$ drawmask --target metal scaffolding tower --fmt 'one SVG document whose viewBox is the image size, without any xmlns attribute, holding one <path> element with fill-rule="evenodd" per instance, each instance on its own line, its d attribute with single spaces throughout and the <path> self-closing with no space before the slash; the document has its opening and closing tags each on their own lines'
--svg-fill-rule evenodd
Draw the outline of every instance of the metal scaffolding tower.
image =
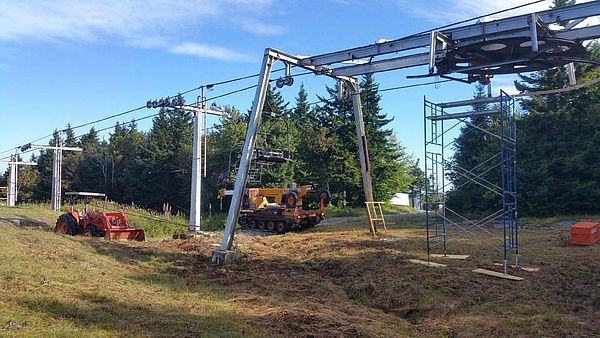
<svg viewBox="0 0 600 338">
<path fill-rule="evenodd" d="M 519 252 L 518 235 L 516 174 L 517 170 L 516 143 L 515 100 L 501 90 L 499 97 L 487 98 L 436 104 L 424 99 L 425 169 L 426 181 L 425 198 L 427 245 L 428 257 L 432 250 L 440 247 L 445 256 L 449 243 L 465 236 L 471 236 L 501 253 L 503 257 L 505 274 L 510 253 L 514 253 L 516 267 L 519 263 L 518 258 Z M 488 157 L 469 168 L 463 168 L 453 161 L 448 149 L 457 142 L 448 135 L 459 126 L 465 126 L 463 133 L 482 133 L 490 148 L 494 150 Z M 483 217 L 473 220 L 448 206 L 448 193 L 469 185 L 481 186 L 487 194 L 494 197 L 498 209 Z M 465 107 L 481 103 L 492 104 L 492 108 L 479 111 L 464 111 Z M 489 123 L 475 123 L 477 117 L 489 118 Z M 448 177 L 457 178 L 458 186 L 453 186 Z M 503 229 L 501 235 L 494 227 Z M 460 112 L 452 111 L 461 108 Z"/>
</svg>

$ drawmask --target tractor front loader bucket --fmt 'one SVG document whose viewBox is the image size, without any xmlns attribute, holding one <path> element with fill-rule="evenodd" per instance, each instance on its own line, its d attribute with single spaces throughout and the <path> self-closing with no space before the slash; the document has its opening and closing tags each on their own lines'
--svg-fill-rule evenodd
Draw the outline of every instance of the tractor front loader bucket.
<svg viewBox="0 0 600 338">
<path fill-rule="evenodd" d="M 145 234 L 143 229 L 136 229 L 131 227 L 124 213 L 105 213 L 104 215 L 106 227 L 106 233 L 105 238 L 108 240 L 128 240 L 145 241 Z"/>
<path fill-rule="evenodd" d="M 107 231 L 105 238 L 108 240 L 126 240 L 145 241 L 145 234 L 143 229 L 131 229 L 133 228 L 125 229 L 116 229 L 112 228 Z"/>
</svg>

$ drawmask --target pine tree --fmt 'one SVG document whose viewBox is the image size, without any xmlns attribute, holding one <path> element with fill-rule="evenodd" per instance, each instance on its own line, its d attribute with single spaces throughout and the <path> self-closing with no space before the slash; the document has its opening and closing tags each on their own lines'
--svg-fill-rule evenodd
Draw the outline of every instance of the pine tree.
<svg viewBox="0 0 600 338">
<path fill-rule="evenodd" d="M 217 200 L 217 193 L 220 188 L 232 189 L 239 162 L 247 128 L 247 116 L 243 116 L 238 109 L 232 106 L 226 106 L 225 110 L 229 118 L 222 117 L 219 124 L 215 126 L 214 131 L 210 132 L 208 136 L 207 155 L 207 171 L 208 177 L 203 180 L 202 194 L 203 206 L 211 202 L 214 206 L 219 205 L 219 208 L 214 207 L 214 210 L 220 210 L 220 201 Z M 229 205 L 223 205 L 225 211 Z M 227 203 L 230 199 L 226 199 Z"/>
<path fill-rule="evenodd" d="M 41 150 L 37 162 L 37 170 L 39 174 L 39 178 L 33 194 L 36 201 L 46 201 L 50 200 L 52 181 L 54 150 Z M 59 140 L 59 132 L 55 130 L 52 138 L 47 145 L 54 147 Z"/>
<path fill-rule="evenodd" d="M 63 160 L 62 167 L 62 183 L 64 187 L 68 189 L 72 187 L 77 180 L 77 172 L 80 160 L 82 159 L 82 155 L 80 152 L 70 151 L 63 151 L 62 156 Z M 65 138 L 62 146 L 69 147 L 77 147 L 77 142 L 74 131 L 69 123 L 64 131 Z"/>
<path fill-rule="evenodd" d="M 454 153 L 451 161 L 447 166 L 452 189 L 449 193 L 447 206 L 451 209 L 461 213 L 478 213 L 491 211 L 499 206 L 497 197 L 487 189 L 477 183 L 485 180 L 499 186 L 501 177 L 498 154 L 500 150 L 500 145 L 497 139 L 483 132 L 479 128 L 499 134 L 498 117 L 480 116 L 474 116 L 469 119 L 469 123 L 461 128 L 460 134 L 455 140 L 453 147 Z M 478 84 L 475 89 L 474 99 L 486 97 L 484 85 Z M 489 105 L 476 102 L 472 107 L 473 112 L 489 110 Z M 473 174 L 479 177 L 473 180 Z"/>
<path fill-rule="evenodd" d="M 375 83 L 373 75 L 370 74 L 365 76 L 361 84 L 361 99 L 363 103 L 363 111 L 365 123 L 365 129 L 368 139 L 369 154 L 371 162 L 374 197 L 375 201 L 388 201 L 398 192 L 409 192 L 413 178 L 409 174 L 411 165 L 413 160 L 407 155 L 404 147 L 398 142 L 391 129 L 387 128 L 388 124 L 392 122 L 394 118 L 388 118 L 387 114 L 383 113 L 379 104 L 381 97 L 378 92 L 379 85 Z"/>
<path fill-rule="evenodd" d="M 160 209 L 167 202 L 180 211 L 185 211 L 189 206 L 190 197 L 193 123 L 193 117 L 189 112 L 177 110 L 162 111 L 153 120 L 153 124 L 140 154 L 136 159 L 136 164 L 132 175 L 134 182 L 135 190 L 132 194 L 132 199 L 142 204 L 155 209 Z"/>
<path fill-rule="evenodd" d="M 597 127 L 600 123 L 597 112 L 600 105 L 600 92 L 597 86 L 590 86 L 579 90 L 524 100 L 522 104 L 525 112 L 517 126 L 519 144 L 518 148 L 519 168 L 518 174 L 520 210 L 529 215 L 544 216 L 556 214 L 595 213 L 600 209 L 594 201 L 600 198 L 600 171 L 597 164 L 600 159 L 600 133 Z M 567 86 L 568 80 L 562 68 L 539 72 L 529 77 L 522 76 L 517 88 L 522 89 L 527 88 L 533 91 Z M 587 65 L 577 65 L 576 72 L 579 81 L 583 82 L 600 75 L 599 67 Z M 600 47 L 596 44 L 590 44 L 588 48 L 589 57 L 596 58 L 600 57 Z"/>
<path fill-rule="evenodd" d="M 292 157 L 296 150 L 295 133 L 295 129 L 290 117 L 290 110 L 281 93 L 269 86 L 267 90 L 265 103 L 261 123 L 258 133 L 256 148 L 270 148 L 282 150 L 286 157 Z M 259 185 L 264 186 L 275 187 L 288 186 L 295 181 L 295 170 L 294 161 L 283 163 L 266 165 L 261 168 L 262 172 L 262 181 Z"/>
<path fill-rule="evenodd" d="M 311 138 L 312 149 L 317 150 L 321 148 L 321 154 L 315 153 L 311 159 L 324 170 L 322 174 L 339 204 L 351 203 L 360 206 L 364 200 L 364 194 L 358 157 L 358 147 L 352 102 L 349 98 L 339 97 L 338 83 L 332 88 L 328 88 L 329 99 L 320 98 L 322 103 L 317 112 L 317 119 L 322 129 Z M 388 201 L 397 192 L 404 191 L 408 192 L 414 179 L 410 174 L 410 167 L 414 163 L 394 137 L 392 131 L 386 127 L 393 119 L 387 117 L 379 105 L 381 98 L 378 92 L 378 87 L 372 75 L 366 75 L 361 82 L 361 96 L 365 127 L 365 132 L 367 136 L 374 194 L 375 200 Z"/>
</svg>

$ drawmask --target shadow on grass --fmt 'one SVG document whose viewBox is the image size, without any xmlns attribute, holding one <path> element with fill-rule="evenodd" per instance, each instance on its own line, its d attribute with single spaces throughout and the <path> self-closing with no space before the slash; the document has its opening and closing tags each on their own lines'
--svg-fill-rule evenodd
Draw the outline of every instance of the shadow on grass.
<svg viewBox="0 0 600 338">
<path fill-rule="evenodd" d="M 100 254 L 111 256 L 124 263 L 138 265 L 144 263 L 155 264 L 155 273 L 135 274 L 130 278 L 146 283 L 161 285 L 176 291 L 183 285 L 190 290 L 215 289 L 219 297 L 239 299 L 245 309 L 256 310 L 252 323 L 260 332 L 298 336 L 318 333 L 325 336 L 352 335 L 354 331 L 339 331 L 350 327 L 358 332 L 375 332 L 369 322 L 374 316 L 391 315 L 415 334 L 435 335 L 439 332 L 434 323 L 445 323 L 444 327 L 466 335 L 508 335 L 516 333 L 527 335 L 560 335 L 595 331 L 593 324 L 600 299 L 591 286 L 600 283 L 600 276 L 594 271 L 593 264 L 578 265 L 576 261 L 584 257 L 584 253 L 564 258 L 564 263 L 526 276 L 526 280 L 518 283 L 474 275 L 470 272 L 476 262 L 454 263 L 448 269 L 435 269 L 405 262 L 417 241 L 411 238 L 410 243 L 352 239 L 342 240 L 330 239 L 316 246 L 308 244 L 299 244 L 293 249 L 266 245 L 244 248 L 246 255 L 240 265 L 223 268 L 210 265 L 210 252 L 214 249 L 201 242 L 187 242 L 190 246 L 176 253 L 100 241 L 90 241 L 89 245 Z M 547 246 L 571 252 L 571 249 L 545 243 L 536 255 L 540 260 L 551 262 L 552 258 L 543 256 Z M 566 318 L 581 318 L 584 324 L 570 323 Z M 590 247 L 587 254 L 598 258 L 598 250 Z M 527 318 L 538 318 L 537 322 L 528 322 Z M 399 252 L 405 247 L 407 253 Z M 357 314 L 365 318 L 359 320 Z"/>
<path fill-rule="evenodd" d="M 122 295 L 128 301 L 119 301 L 101 294 L 93 293 L 82 293 L 76 299 L 65 302 L 50 298 L 35 299 L 25 298 L 19 301 L 20 305 L 32 311 L 46 314 L 53 318 L 66 320 L 72 323 L 77 327 L 84 330 L 88 329 L 92 330 L 99 329 L 105 330 L 112 334 L 120 336 L 189 337 L 246 336 L 246 332 L 235 324 L 239 318 L 232 313 L 211 311 L 212 315 L 203 315 L 193 314 L 180 308 L 176 308 L 163 305 L 153 306 L 137 300 L 130 295 Z"/>
<path fill-rule="evenodd" d="M 110 257 L 121 263 L 138 266 L 144 263 L 155 265 L 158 267 L 164 263 L 175 261 L 176 259 L 185 254 L 177 253 L 172 253 L 161 250 L 150 248 L 145 248 L 135 244 L 129 245 L 128 243 L 114 242 L 108 241 L 101 238 L 90 238 L 92 239 L 80 242 L 92 248 L 97 254 Z"/>
</svg>

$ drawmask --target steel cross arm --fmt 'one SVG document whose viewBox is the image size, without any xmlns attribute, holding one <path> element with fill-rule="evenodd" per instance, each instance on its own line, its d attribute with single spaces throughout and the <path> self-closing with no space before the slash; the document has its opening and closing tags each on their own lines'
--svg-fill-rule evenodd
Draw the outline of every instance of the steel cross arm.
<svg viewBox="0 0 600 338">
<path fill-rule="evenodd" d="M 398 58 L 390 59 L 352 66 L 333 68 L 331 74 L 338 76 L 350 76 L 394 70 L 430 64 L 430 53 L 421 53 L 415 55 L 399 57 Z"/>
<path fill-rule="evenodd" d="M 175 106 L 176 109 L 186 110 L 191 111 L 195 113 L 204 113 L 212 115 L 221 116 L 227 116 L 226 112 L 209 109 L 206 109 L 187 105 L 184 105 L 180 106 Z"/>
<path fill-rule="evenodd" d="M 556 31 L 554 34 L 557 38 L 560 38 L 570 40 L 584 40 L 595 39 L 600 37 L 600 25 L 595 25 L 593 26 L 588 26 L 586 27 L 573 29 Z"/>
<path fill-rule="evenodd" d="M 346 81 L 350 83 L 357 83 L 357 80 L 353 77 L 346 76 L 342 75 L 335 75 L 331 73 L 331 69 L 324 67 L 315 66 L 309 65 L 302 63 L 302 59 L 298 57 L 272 48 L 267 48 L 266 54 L 278 60 L 280 60 L 286 63 L 289 63 L 307 70 L 313 72 L 318 75 L 324 75 L 333 78 L 337 80 L 341 80 Z"/>
<path fill-rule="evenodd" d="M 4 163 L 20 165 L 37 165 L 37 163 L 33 162 L 24 162 L 16 161 L 18 162 L 12 161 L 0 161 L 0 163 Z"/>
<path fill-rule="evenodd" d="M 36 145 L 35 144 L 31 145 L 32 148 L 45 149 L 57 150 L 72 151 L 83 151 L 83 149 L 79 147 L 60 147 L 44 145 Z"/>
<path fill-rule="evenodd" d="M 312 66 L 316 67 L 334 64 L 346 61 L 368 58 L 429 46 L 431 42 L 431 37 L 429 33 L 424 33 L 382 43 L 368 45 L 350 49 L 305 58 L 299 61 L 304 66 Z M 454 43 L 469 44 L 479 41 L 491 40 L 498 35 L 506 36 L 529 36 L 531 13 L 487 22 L 478 23 L 456 28 L 440 31 Z M 593 1 L 564 8 L 552 9 L 536 13 L 539 19 L 548 24 L 570 20 L 576 20 L 600 15 L 600 1 Z M 594 39 L 593 33 L 590 37 L 580 34 L 577 39 L 584 40 Z M 567 32 L 560 32 L 565 37 Z M 590 32 L 582 30 L 578 33 Z"/>
</svg>

